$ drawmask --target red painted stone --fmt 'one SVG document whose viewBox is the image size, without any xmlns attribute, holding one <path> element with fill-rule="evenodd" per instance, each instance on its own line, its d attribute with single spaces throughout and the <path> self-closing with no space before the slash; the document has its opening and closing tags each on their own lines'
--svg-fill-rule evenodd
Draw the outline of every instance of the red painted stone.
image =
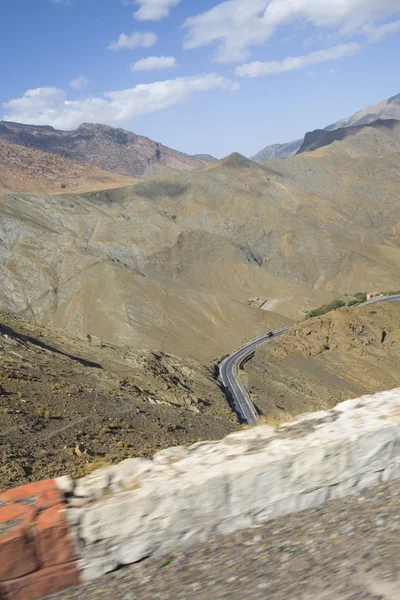
<svg viewBox="0 0 400 600">
<path fill-rule="evenodd" d="M 76 563 L 72 562 L 67 564 L 53 566 L 43 569 L 22 577 L 4 582 L 0 582 L 0 600 L 37 600 L 46 596 L 80 584 L 79 572 Z"/>
<path fill-rule="evenodd" d="M 35 511 L 30 507 L 19 504 L 10 504 L 0 508 L 0 582 L 6 580 L 19 577 L 35 571 L 39 566 L 34 544 L 32 526 L 35 515 Z"/>
<path fill-rule="evenodd" d="M 54 565 L 71 562 L 75 559 L 75 555 L 68 525 L 64 516 L 64 505 L 59 504 L 40 513 L 37 518 L 36 525 L 36 550 L 42 567 L 48 567 Z"/>
<path fill-rule="evenodd" d="M 45 510 L 63 501 L 60 493 L 54 480 L 45 480 L 43 481 L 31 483 L 24 486 L 8 490 L 0 494 L 0 502 L 11 502 L 20 503 L 25 505 L 34 507 L 38 510 Z"/>
</svg>

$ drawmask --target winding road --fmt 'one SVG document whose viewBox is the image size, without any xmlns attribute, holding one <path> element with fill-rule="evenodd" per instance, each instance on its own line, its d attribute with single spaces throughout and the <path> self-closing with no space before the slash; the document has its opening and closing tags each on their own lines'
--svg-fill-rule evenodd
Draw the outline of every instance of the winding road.
<svg viewBox="0 0 400 600">
<path fill-rule="evenodd" d="M 238 349 L 224 360 L 219 366 L 219 370 L 220 378 L 232 407 L 238 416 L 241 423 L 247 423 L 254 426 L 258 421 L 258 415 L 247 391 L 238 374 L 238 370 L 243 363 L 251 357 L 257 347 L 284 334 L 289 329 L 287 328 L 278 331 L 269 333 L 254 340 L 242 347 Z"/>
<path fill-rule="evenodd" d="M 258 415 L 250 396 L 239 376 L 239 369 L 254 353 L 257 347 L 282 335 L 290 328 L 285 328 L 275 332 L 271 332 L 252 341 L 238 349 L 222 361 L 219 366 L 219 377 L 232 408 L 236 413 L 241 423 L 246 423 L 250 425 L 256 425 L 258 422 Z M 368 306 L 384 302 L 400 302 L 400 295 L 385 297 L 379 297 L 366 302 L 358 306 Z"/>
</svg>

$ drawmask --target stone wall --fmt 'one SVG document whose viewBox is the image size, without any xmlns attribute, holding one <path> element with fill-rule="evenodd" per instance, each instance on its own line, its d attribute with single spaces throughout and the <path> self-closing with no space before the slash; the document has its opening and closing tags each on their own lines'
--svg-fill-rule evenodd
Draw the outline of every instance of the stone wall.
<svg viewBox="0 0 400 600">
<path fill-rule="evenodd" d="M 53 480 L 31 484 L 0 493 L 0 600 L 33 600 L 78 584 L 80 580 L 79 571 L 68 525 L 65 519 L 65 504 L 62 492 Z"/>
<path fill-rule="evenodd" d="M 47 593 L 54 591 L 55 572 L 60 574 L 59 589 L 80 581 L 87 581 L 153 554 L 165 554 L 206 539 L 210 531 L 225 534 L 261 523 L 278 516 L 315 506 L 327 500 L 355 493 L 364 488 L 400 478 L 400 389 L 345 402 L 330 411 L 307 414 L 275 430 L 265 425 L 235 433 L 218 442 L 202 442 L 188 448 L 178 447 L 159 452 L 152 460 L 131 459 L 94 473 L 76 482 L 65 476 L 55 481 L 62 502 L 57 497 L 50 508 L 36 507 L 36 517 L 27 517 L 23 514 L 10 517 L 12 507 L 25 507 L 28 503 L 14 500 L 6 493 L 0 495 L 0 561 L 12 548 L 14 558 L 22 557 L 23 569 L 13 574 L 11 584 L 8 569 L 0 570 L 0 598 L 29 599 L 38 598 L 31 580 L 41 578 L 41 590 L 46 589 L 43 583 L 46 569 L 52 569 Z M 9 589 L 20 590 L 25 581 L 32 595 L 7 595 Z M 26 487 L 14 492 L 20 498 L 26 498 Z M 44 535 L 42 522 L 50 523 Z M 58 540 L 67 540 L 62 546 L 57 546 Z M 3 532 L 1 524 L 10 523 Z M 43 539 L 53 541 L 47 547 Z M 29 547 L 36 558 L 32 559 Z"/>
</svg>

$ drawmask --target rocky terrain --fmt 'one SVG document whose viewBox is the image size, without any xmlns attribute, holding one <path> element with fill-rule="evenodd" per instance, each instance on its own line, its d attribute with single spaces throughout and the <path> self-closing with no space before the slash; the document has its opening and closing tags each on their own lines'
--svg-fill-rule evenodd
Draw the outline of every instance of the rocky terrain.
<svg viewBox="0 0 400 600">
<path fill-rule="evenodd" d="M 213 376 L 212 369 L 192 360 L 185 360 L 162 353 L 132 351 L 129 347 L 112 345 L 93 337 L 68 336 L 66 332 L 47 327 L 39 327 L 14 317 L 0 315 L 0 490 L 70 472 L 75 477 L 84 475 L 92 470 L 132 456 L 150 456 L 159 449 L 206 439 L 218 439 L 239 427 L 222 391 Z"/>
<path fill-rule="evenodd" d="M 49 323 L 77 334 L 87 334 L 142 350 L 159 350 L 185 357 L 190 355 L 206 363 L 260 334 L 299 320 L 306 310 L 359 290 L 370 291 L 400 288 L 400 218 L 398 165 L 400 144 L 400 130 L 397 126 L 390 130 L 379 128 L 363 128 L 361 134 L 305 154 L 259 166 L 236 153 L 201 170 L 163 175 L 117 190 L 79 194 L 8 194 L 0 204 L 0 270 L 3 284 L 0 290 L 0 309 L 40 323 Z M 251 305 L 252 298 L 266 299 L 265 311 Z"/>
<path fill-rule="evenodd" d="M 323 131 L 332 131 L 353 126 L 369 124 L 378 119 L 400 119 L 400 93 L 388 99 L 360 111 L 349 117 L 336 122 L 326 127 Z M 276 144 L 268 146 L 250 158 L 257 162 L 262 163 L 268 160 L 278 158 L 285 158 L 295 155 L 302 145 L 304 140 L 302 139 L 282 144 Z"/>
<path fill-rule="evenodd" d="M 254 358 L 245 364 L 243 377 L 255 402 L 270 423 L 280 423 L 304 412 L 331 408 L 343 400 L 396 387 L 400 379 L 400 305 L 396 303 L 384 303 L 367 307 L 344 308 L 296 325 L 287 334 L 257 350 Z"/>
<path fill-rule="evenodd" d="M 139 180 L 132 177 L 125 177 L 54 154 L 43 152 L 39 149 L 10 143 L 5 141 L 0 141 L 0 194 L 11 192 L 42 192 L 46 193 L 75 192 L 84 192 L 101 189 L 120 187 L 133 184 Z"/>
<path fill-rule="evenodd" d="M 0 141 L 18 145 L 27 148 L 32 148 L 67 158 L 127 177 L 142 177 L 149 171 L 168 169 L 173 171 L 199 169 L 215 160 L 207 155 L 197 156 L 192 156 L 173 150 L 145 137 L 137 135 L 131 132 L 104 125 L 86 123 L 81 125 L 78 129 L 71 131 L 60 131 L 48 126 L 37 126 L 1 121 L 0 126 Z"/>
</svg>

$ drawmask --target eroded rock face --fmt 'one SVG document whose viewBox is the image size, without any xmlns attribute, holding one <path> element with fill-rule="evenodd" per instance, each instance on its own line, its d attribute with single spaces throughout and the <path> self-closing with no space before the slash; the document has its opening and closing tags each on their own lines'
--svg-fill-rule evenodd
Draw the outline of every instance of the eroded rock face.
<svg viewBox="0 0 400 600">
<path fill-rule="evenodd" d="M 67 517 L 72 529 L 83 579 L 96 578 L 120 565 L 132 563 L 154 553 L 166 553 L 204 539 L 211 530 L 224 534 L 261 523 L 278 516 L 312 507 L 332 498 L 337 498 L 383 482 L 400 478 L 400 388 L 395 390 L 344 402 L 331 411 L 324 411 L 301 416 L 276 430 L 268 426 L 262 426 L 229 435 L 224 440 L 213 443 L 199 443 L 187 448 L 172 448 L 157 455 L 152 462 L 133 459 L 94 474 L 76 483 L 75 492 L 70 496 Z M 73 506 L 79 497 L 85 499 L 78 509 Z"/>
</svg>

